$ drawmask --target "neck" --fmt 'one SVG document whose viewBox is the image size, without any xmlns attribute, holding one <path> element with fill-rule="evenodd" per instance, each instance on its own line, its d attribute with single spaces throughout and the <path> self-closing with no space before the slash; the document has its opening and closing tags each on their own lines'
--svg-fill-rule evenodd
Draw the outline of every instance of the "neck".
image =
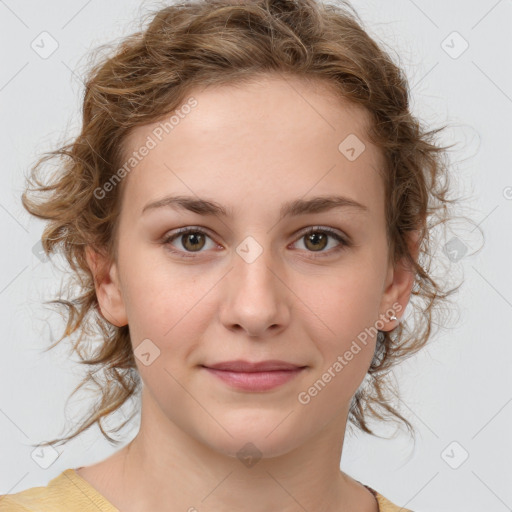
<svg viewBox="0 0 512 512">
<path fill-rule="evenodd" d="M 232 451 L 215 449 L 170 421 L 162 418 L 163 414 L 150 397 L 144 397 L 140 430 L 132 442 L 114 455 L 112 461 L 115 466 L 108 469 L 108 482 L 103 490 L 104 496 L 123 512 L 142 510 L 164 511 L 181 510 L 190 512 L 243 510 L 247 512 L 262 512 L 270 510 L 289 512 L 300 510 L 326 512 L 348 512 L 355 509 L 373 512 L 377 510 L 374 497 L 360 484 L 339 470 L 347 415 L 345 411 L 311 438 L 285 453 L 275 453 L 269 456 L 260 452 L 255 443 L 236 443 L 225 433 L 226 442 L 236 446 Z M 367 508 L 360 508 L 363 502 Z"/>
</svg>

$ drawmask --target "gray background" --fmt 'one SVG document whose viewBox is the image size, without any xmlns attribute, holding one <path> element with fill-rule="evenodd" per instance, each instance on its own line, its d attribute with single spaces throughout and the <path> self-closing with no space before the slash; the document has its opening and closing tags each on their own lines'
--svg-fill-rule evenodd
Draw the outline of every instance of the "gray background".
<svg viewBox="0 0 512 512">
<path fill-rule="evenodd" d="M 461 257 L 451 257 L 439 247 L 437 260 L 454 276 L 464 276 L 465 284 L 457 296 L 450 326 L 436 334 L 428 346 L 394 372 L 402 394 L 400 409 L 419 431 L 415 446 L 402 433 L 389 440 L 347 434 L 341 467 L 350 475 L 371 486 L 396 503 L 419 512 L 478 511 L 503 511 L 512 509 L 511 446 L 512 388 L 511 384 L 512 276 L 509 265 L 512 246 L 512 204 L 511 137 L 512 93 L 511 52 L 512 0 L 471 0 L 395 0 L 387 2 L 360 0 L 352 2 L 371 34 L 397 53 L 412 85 L 414 111 L 429 125 L 452 124 L 442 141 L 458 143 L 451 156 L 453 177 L 460 193 L 468 197 L 465 211 L 484 230 L 485 246 L 477 255 L 471 254 L 483 243 L 477 230 L 461 222 L 452 233 L 469 251 Z M 19 202 L 27 170 L 43 152 L 77 132 L 82 84 L 80 80 L 89 50 L 135 30 L 139 16 L 162 3 L 119 0 L 57 1 L 53 2 L 0 0 L 1 65 L 0 69 L 1 147 L 0 225 L 2 240 L 0 286 L 1 320 L 5 330 L 1 340 L 0 375 L 0 494 L 11 493 L 46 483 L 66 468 L 92 464 L 117 450 L 135 434 L 137 423 L 125 431 L 123 444 L 111 448 L 96 427 L 54 453 L 34 453 L 30 445 L 60 435 L 66 419 L 75 420 L 90 403 L 85 395 L 65 408 L 68 396 L 81 377 L 81 368 L 71 360 L 64 342 L 50 353 L 42 353 L 53 333 L 60 332 L 60 318 L 41 304 L 57 293 L 62 272 L 37 255 L 37 243 L 44 225 L 27 214 Z M 50 56 L 40 55 L 31 46 L 46 37 L 44 49 L 51 49 L 51 40 L 40 33 L 47 31 L 59 46 Z M 393 432 L 382 426 L 382 436 Z M 465 40 L 469 46 L 459 56 Z"/>
</svg>

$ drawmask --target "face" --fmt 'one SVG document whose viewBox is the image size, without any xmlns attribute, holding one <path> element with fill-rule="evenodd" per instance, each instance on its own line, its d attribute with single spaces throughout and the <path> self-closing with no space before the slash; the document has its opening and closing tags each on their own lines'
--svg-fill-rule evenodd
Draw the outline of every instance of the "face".
<svg viewBox="0 0 512 512">
<path fill-rule="evenodd" d="M 197 102 L 162 139 L 159 122 L 136 128 L 125 142 L 127 158 L 153 138 L 156 143 L 125 178 L 118 234 L 118 260 L 109 267 L 108 276 L 96 285 L 102 315 L 117 326 L 128 324 L 138 368 L 144 384 L 143 413 L 165 430 L 178 429 L 216 451 L 233 456 L 250 440 L 266 457 L 286 453 L 329 430 L 342 435 L 351 399 L 365 376 L 375 351 L 376 329 L 390 330 L 398 324 L 388 319 L 393 310 L 399 319 L 409 299 L 412 274 L 389 264 L 384 215 L 384 186 L 378 171 L 383 165 L 382 153 L 366 139 L 366 112 L 342 102 L 321 85 L 290 78 L 267 77 L 250 84 L 211 87 L 189 93 Z M 263 388 L 261 372 L 250 389 L 231 384 L 203 366 L 234 360 L 257 362 L 277 359 L 304 368 L 278 374 L 289 377 L 274 387 Z M 345 206 L 321 200 L 345 197 Z M 87 253 L 92 268 L 99 262 L 91 252 Z M 188 196 L 189 200 L 181 203 L 165 199 Z M 190 227 L 188 235 L 177 232 Z"/>
</svg>

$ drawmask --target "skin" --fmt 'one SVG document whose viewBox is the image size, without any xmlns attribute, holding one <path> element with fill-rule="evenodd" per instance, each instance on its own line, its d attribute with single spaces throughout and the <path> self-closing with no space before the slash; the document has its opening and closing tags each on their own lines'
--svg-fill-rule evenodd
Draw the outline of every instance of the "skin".
<svg viewBox="0 0 512 512">
<path fill-rule="evenodd" d="M 356 356 L 306 405 L 299 403 L 297 394 L 310 388 L 362 332 L 394 307 L 399 319 L 409 300 L 413 279 L 411 269 L 390 263 L 385 231 L 383 182 L 376 169 L 383 166 L 382 154 L 365 136 L 368 119 L 364 110 L 338 100 L 321 83 L 270 75 L 248 84 L 211 87 L 190 91 L 199 104 L 125 177 L 118 243 L 118 262 L 109 263 L 107 258 L 88 247 L 87 258 L 92 272 L 107 271 L 95 284 L 102 316 L 116 326 L 129 324 L 133 348 L 149 338 L 161 353 L 148 367 L 137 358 L 137 366 L 143 381 L 141 427 L 133 442 L 103 461 L 77 471 L 122 512 L 146 510 L 233 511 L 378 511 L 377 503 L 368 490 L 339 469 L 349 406 L 371 363 L 376 339 L 371 335 Z M 265 392 L 239 391 L 225 384 L 198 365 L 240 358 L 253 361 L 280 359 L 308 367 L 286 384 Z M 279 220 L 280 206 L 287 201 L 337 193 L 366 205 L 368 212 L 342 208 Z M 141 214 L 144 205 L 169 195 L 188 195 L 211 199 L 232 210 L 231 217 L 211 216 L 166 207 Z M 301 231 L 312 226 L 330 227 L 353 242 L 336 252 L 341 243 L 332 238 L 315 250 Z M 161 238 L 184 226 L 204 227 L 208 236 L 190 245 L 182 235 L 165 245 Z M 349 161 L 337 148 L 348 134 L 355 134 L 367 147 L 355 161 Z M 127 154 L 141 147 L 158 123 L 137 127 L 126 141 Z M 235 250 L 248 235 L 257 241 L 263 252 L 249 264 Z M 263 457 L 250 468 L 241 462 L 236 453 L 250 441 Z M 386 320 L 379 328 L 384 331 L 396 328 L 397 320 Z M 170 251 L 170 247 L 194 257 L 182 258 Z"/>
</svg>

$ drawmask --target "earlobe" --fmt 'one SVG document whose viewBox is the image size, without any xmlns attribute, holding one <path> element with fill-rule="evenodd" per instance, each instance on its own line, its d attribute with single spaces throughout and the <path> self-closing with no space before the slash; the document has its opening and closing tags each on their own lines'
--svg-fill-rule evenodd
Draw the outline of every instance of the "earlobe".
<svg viewBox="0 0 512 512">
<path fill-rule="evenodd" d="M 125 306 L 119 282 L 118 271 L 116 263 L 111 261 L 103 254 L 97 251 L 88 245 L 85 250 L 86 261 L 94 278 L 95 289 L 98 302 L 99 311 L 104 318 L 110 323 L 118 327 L 124 326 L 128 323 Z"/>
<path fill-rule="evenodd" d="M 404 258 L 393 267 L 390 268 L 391 281 L 387 285 L 381 304 L 381 314 L 388 318 L 394 314 L 397 319 L 388 321 L 386 326 L 383 330 L 391 330 L 395 328 L 403 315 L 410 298 L 411 293 L 415 278 L 415 271 L 411 264 Z M 416 262 L 419 252 L 419 231 L 414 231 L 408 235 L 409 252 Z"/>
</svg>

